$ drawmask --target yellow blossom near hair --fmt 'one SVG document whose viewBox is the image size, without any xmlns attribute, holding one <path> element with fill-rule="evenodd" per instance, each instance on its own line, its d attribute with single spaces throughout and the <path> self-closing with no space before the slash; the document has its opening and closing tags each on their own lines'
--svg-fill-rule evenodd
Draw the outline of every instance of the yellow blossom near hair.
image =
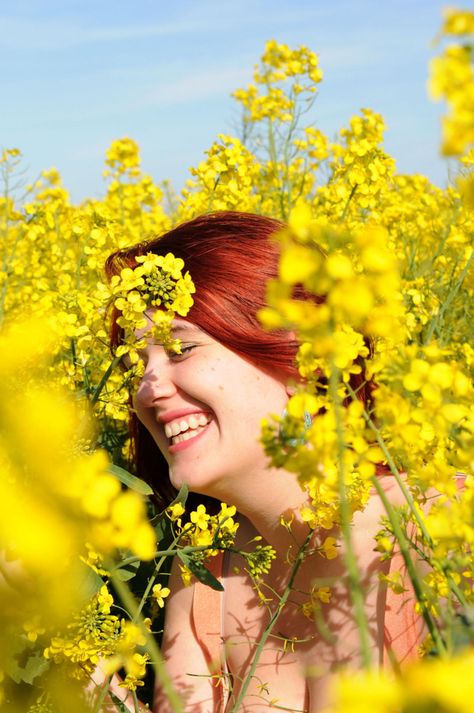
<svg viewBox="0 0 474 713">
<path fill-rule="evenodd" d="M 207 152 L 207 159 L 191 170 L 193 178 L 187 181 L 187 187 L 183 192 L 184 200 L 180 208 L 179 219 L 184 220 L 210 210 L 242 210 L 253 211 L 257 209 L 258 199 L 254 191 L 259 170 L 259 166 L 254 155 L 235 137 L 220 134 Z"/>
<path fill-rule="evenodd" d="M 196 291 L 189 272 L 183 273 L 184 262 L 170 253 L 164 256 L 151 253 L 136 257 L 136 268 L 124 267 L 119 274 L 112 276 L 109 286 L 101 291 L 103 300 L 112 301 L 115 307 L 120 313 L 116 324 L 124 330 L 124 337 L 115 354 L 115 359 L 121 359 L 127 354 L 130 366 L 128 373 L 130 388 L 143 374 L 143 365 L 137 350 L 145 344 L 145 337 L 147 333 L 162 344 L 165 348 L 180 353 L 180 342 L 171 336 L 172 321 L 175 315 L 186 316 L 193 303 L 192 294 Z M 136 334 L 136 330 L 142 330 L 143 334 L 139 339 Z"/>
</svg>

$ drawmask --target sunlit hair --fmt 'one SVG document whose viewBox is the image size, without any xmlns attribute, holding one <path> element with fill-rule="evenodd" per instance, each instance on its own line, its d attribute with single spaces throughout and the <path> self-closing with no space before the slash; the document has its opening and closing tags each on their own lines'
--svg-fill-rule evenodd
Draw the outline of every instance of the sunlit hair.
<svg viewBox="0 0 474 713">
<path fill-rule="evenodd" d="M 264 306 L 267 280 L 277 277 L 279 250 L 278 242 L 271 238 L 285 226 L 277 220 L 254 214 L 227 211 L 207 214 L 180 225 L 160 237 L 111 254 L 106 263 L 106 273 L 109 279 L 126 267 L 136 267 L 135 257 L 151 252 L 164 255 L 169 252 L 183 259 L 196 287 L 193 306 L 186 318 L 225 346 L 261 369 L 284 380 L 297 380 L 298 374 L 294 362 L 298 346 L 297 341 L 289 334 L 281 330 L 269 332 L 262 329 L 257 318 L 257 311 Z M 168 470 L 165 460 L 148 432 L 131 412 L 131 430 L 134 456 L 137 474 L 153 486 L 164 506 L 175 494 L 167 478 L 161 475 Z M 112 319 L 111 342 L 113 347 L 119 345 L 123 335 L 116 322 L 118 311 L 113 309 Z M 296 286 L 293 295 L 295 299 L 311 300 L 319 305 L 323 299 L 307 293 L 302 286 Z M 369 392 L 363 387 L 363 376 L 359 375 L 353 386 L 365 402 Z"/>
</svg>

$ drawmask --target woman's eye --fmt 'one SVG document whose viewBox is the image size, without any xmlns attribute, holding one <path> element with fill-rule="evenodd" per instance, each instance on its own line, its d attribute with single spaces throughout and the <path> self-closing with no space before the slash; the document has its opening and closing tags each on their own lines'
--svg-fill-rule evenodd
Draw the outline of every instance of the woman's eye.
<svg viewBox="0 0 474 713">
<path fill-rule="evenodd" d="M 181 350 L 179 353 L 174 351 L 169 352 L 169 357 L 173 360 L 179 360 L 187 355 L 192 352 L 192 350 L 197 346 L 193 344 L 181 344 Z"/>
</svg>

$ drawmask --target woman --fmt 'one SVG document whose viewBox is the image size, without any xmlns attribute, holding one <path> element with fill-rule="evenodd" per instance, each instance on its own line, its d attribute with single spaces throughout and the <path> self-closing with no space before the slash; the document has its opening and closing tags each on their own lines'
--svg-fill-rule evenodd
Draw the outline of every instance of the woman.
<svg viewBox="0 0 474 713">
<path fill-rule="evenodd" d="M 194 304 L 186 318 L 174 319 L 174 337 L 181 339 L 182 353 L 177 355 L 150 341 L 144 351 L 145 373 L 135 394 L 133 420 L 138 474 L 150 482 L 166 504 L 175 490 L 187 483 L 191 492 L 235 505 L 239 514 L 236 549 L 246 550 L 256 536 L 275 549 L 276 559 L 257 590 L 239 554 L 227 554 L 218 574 L 225 589 L 221 595 L 198 583 L 183 587 L 177 561 L 173 566 L 163 645 L 169 673 L 185 704 L 185 710 L 194 713 L 214 713 L 235 708 L 250 713 L 259 713 L 273 707 L 315 713 L 329 704 L 329 682 L 340 665 L 360 666 L 359 639 L 347 586 L 342 551 L 330 560 L 316 553 L 305 559 L 292 583 L 290 597 L 272 633 L 267 637 L 255 668 L 251 665 L 270 619 L 290 580 L 293 559 L 309 533 L 298 513 L 308 500 L 294 476 L 279 468 L 270 467 L 259 439 L 262 418 L 283 412 L 298 376 L 293 362 L 298 345 L 291 333 L 263 331 L 256 314 L 265 303 L 266 281 L 277 276 L 278 244 L 272 237 L 282 224 L 261 216 L 232 212 L 205 215 L 182 225 L 155 240 L 115 254 L 108 261 L 108 275 L 117 274 L 124 265 L 135 267 L 135 257 L 151 252 L 164 255 L 169 252 L 183 259 L 196 287 Z M 397 619 L 393 617 L 402 600 L 391 600 L 378 575 L 387 572 L 390 563 L 381 563 L 373 545 L 384 509 L 377 495 L 372 497 L 365 511 L 354 516 L 353 541 L 363 581 L 373 660 L 382 662 L 399 636 L 398 656 L 403 658 L 413 650 L 419 629 L 406 606 Z M 314 584 L 331 586 L 331 601 L 322 604 L 322 623 L 316 625 L 301 610 Z M 154 710 L 159 713 L 171 710 L 158 682 Z M 384 488 L 393 503 L 402 501 L 390 477 L 382 477 Z M 314 552 L 330 532 L 314 533 L 310 546 Z M 309 298 L 302 289 L 296 289 L 295 298 Z M 120 330 L 114 329 L 114 344 L 120 343 Z M 281 518 L 292 523 L 291 528 L 281 526 Z"/>
</svg>

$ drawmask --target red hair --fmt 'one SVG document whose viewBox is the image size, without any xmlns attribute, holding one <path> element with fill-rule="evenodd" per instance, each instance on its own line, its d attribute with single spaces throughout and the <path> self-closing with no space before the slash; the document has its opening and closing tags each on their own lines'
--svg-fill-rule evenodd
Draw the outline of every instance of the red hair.
<svg viewBox="0 0 474 713">
<path fill-rule="evenodd" d="M 262 370 L 276 374 L 284 380 L 299 379 L 295 363 L 298 342 L 283 330 L 264 331 L 257 318 L 257 311 L 265 305 L 266 283 L 278 275 L 279 243 L 272 237 L 285 226 L 277 220 L 254 214 L 227 211 L 203 215 L 178 226 L 162 236 L 116 252 L 106 260 L 106 274 L 109 279 L 126 267 L 136 267 L 136 257 L 150 252 L 162 255 L 171 252 L 176 257 L 182 258 L 196 287 L 193 306 L 186 318 L 224 345 Z M 163 472 L 164 458 L 149 434 L 132 412 L 131 417 L 131 430 L 135 462 L 138 475 L 148 481 L 164 504 L 175 494 L 167 479 L 156 479 L 157 473 Z M 118 311 L 113 307 L 112 318 L 111 343 L 114 348 L 122 340 L 122 332 L 116 322 Z M 307 293 L 302 286 L 295 286 L 293 298 L 322 303 L 324 299 Z M 357 383 L 350 383 L 364 401 L 368 396 L 363 385 L 363 375 L 358 375 Z"/>
</svg>

